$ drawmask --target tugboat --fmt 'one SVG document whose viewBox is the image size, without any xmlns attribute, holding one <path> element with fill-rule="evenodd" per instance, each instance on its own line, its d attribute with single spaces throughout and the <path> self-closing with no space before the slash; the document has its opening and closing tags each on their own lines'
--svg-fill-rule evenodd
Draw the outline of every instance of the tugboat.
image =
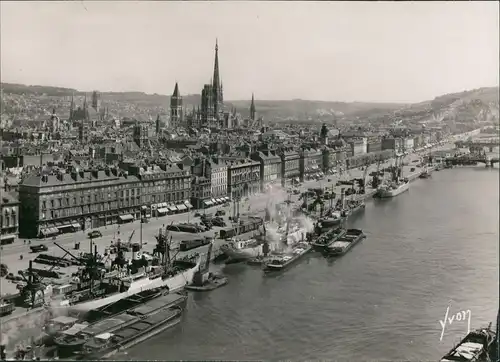
<svg viewBox="0 0 500 362">
<path fill-rule="evenodd" d="M 329 245 L 324 249 L 326 255 L 331 256 L 337 256 L 344 255 L 348 251 L 355 245 L 360 241 L 366 237 L 362 230 L 358 229 L 348 229 L 346 233 L 335 241 Z"/>
<path fill-rule="evenodd" d="M 493 351 L 492 347 L 495 343 L 496 334 L 491 328 L 491 322 L 488 327 L 474 330 L 469 333 L 449 352 L 439 361 L 442 362 L 450 362 L 461 361 L 468 362 L 491 361 L 490 355 Z"/>
<path fill-rule="evenodd" d="M 305 229 L 295 225 L 293 231 L 297 238 L 299 234 L 302 241 L 297 241 L 294 236 L 292 239 L 289 234 L 291 228 L 290 203 L 288 203 L 288 216 L 285 231 L 281 236 L 281 243 L 285 250 L 278 254 L 270 256 L 264 263 L 263 269 L 265 273 L 280 271 L 285 269 L 293 263 L 297 261 L 312 249 L 312 246 L 308 243 L 304 241 L 307 233 Z"/>
<path fill-rule="evenodd" d="M 207 252 L 203 259 L 199 269 L 195 274 L 193 280 L 191 284 L 186 285 L 185 289 L 192 291 L 210 291 L 216 289 L 225 285 L 228 283 L 228 279 L 221 275 L 217 275 L 209 272 L 209 267 L 210 263 L 213 244 L 211 243 L 208 248 Z"/>
<path fill-rule="evenodd" d="M 428 166 L 425 166 L 421 173 L 420 172 L 419 178 L 424 179 L 430 178 L 431 177 L 431 173 L 429 171 Z"/>
</svg>

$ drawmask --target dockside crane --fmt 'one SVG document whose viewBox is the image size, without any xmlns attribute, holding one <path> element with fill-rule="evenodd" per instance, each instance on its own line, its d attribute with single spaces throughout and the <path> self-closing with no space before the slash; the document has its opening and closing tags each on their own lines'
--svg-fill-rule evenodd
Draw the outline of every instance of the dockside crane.
<svg viewBox="0 0 500 362">
<path fill-rule="evenodd" d="M 53 243 L 59 248 L 64 251 L 76 261 L 85 267 L 81 272 L 82 279 L 89 281 L 89 294 L 92 294 L 93 290 L 93 283 L 95 280 L 99 280 L 101 276 L 101 272 L 99 267 L 97 247 L 93 242 L 93 238 L 90 238 L 90 253 L 84 255 L 84 257 L 77 258 L 71 253 L 63 247 L 55 242 Z"/>
<path fill-rule="evenodd" d="M 371 186 L 373 189 L 377 189 L 381 182 L 380 177 L 380 167 L 382 160 L 380 157 L 377 161 L 377 166 L 375 175 L 372 178 Z"/>
<path fill-rule="evenodd" d="M 45 287 L 43 284 L 43 278 L 37 273 L 33 270 L 32 261 L 29 261 L 29 267 L 27 271 L 19 270 L 18 273 L 23 279 L 23 281 L 27 284 L 20 289 L 20 294 L 23 299 L 24 303 L 33 308 L 43 305 L 45 300 L 44 293 Z"/>
<path fill-rule="evenodd" d="M 369 162 L 366 162 L 365 167 L 362 178 L 360 184 L 359 182 L 360 188 L 359 193 L 364 195 L 365 193 L 366 195 L 366 184 L 367 176 L 370 164 Z"/>
</svg>

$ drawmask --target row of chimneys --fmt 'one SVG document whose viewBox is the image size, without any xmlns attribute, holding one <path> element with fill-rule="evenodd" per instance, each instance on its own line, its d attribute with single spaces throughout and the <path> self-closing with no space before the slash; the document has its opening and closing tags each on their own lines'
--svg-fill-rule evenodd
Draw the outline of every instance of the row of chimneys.
<svg viewBox="0 0 500 362">
<path fill-rule="evenodd" d="M 104 170 L 106 176 L 118 176 L 116 177 L 122 176 L 126 178 L 128 177 L 128 171 L 122 171 L 117 168 L 108 168 Z M 79 176 L 82 180 L 85 176 L 85 171 L 82 170 L 78 171 L 74 170 L 69 173 L 74 181 L 78 181 Z M 99 170 L 91 170 L 91 177 L 95 179 L 99 179 Z M 65 173 L 63 172 L 58 172 L 56 177 L 59 181 L 63 181 Z M 42 182 L 48 182 L 49 175 L 45 174 L 41 176 Z"/>
</svg>

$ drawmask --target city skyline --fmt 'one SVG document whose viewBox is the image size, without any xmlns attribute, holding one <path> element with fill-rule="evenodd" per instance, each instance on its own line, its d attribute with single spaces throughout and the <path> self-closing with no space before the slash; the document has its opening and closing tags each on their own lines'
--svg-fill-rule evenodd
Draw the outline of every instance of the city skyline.
<svg viewBox="0 0 500 362">
<path fill-rule="evenodd" d="M 94 89 L 119 92 L 132 91 L 170 95 L 177 81 L 182 95 L 199 94 L 204 84 L 209 82 L 213 72 L 213 57 L 216 37 L 219 43 L 220 72 L 226 100 L 250 99 L 254 92 L 256 100 L 302 99 L 332 101 L 389 102 L 409 103 L 431 99 L 438 95 L 487 86 L 498 86 L 498 3 L 336 3 L 280 3 L 216 2 L 212 3 L 162 2 L 141 3 L 103 2 L 59 3 L 1 2 L 1 66 L 2 82 L 64 87 L 87 91 Z"/>
</svg>

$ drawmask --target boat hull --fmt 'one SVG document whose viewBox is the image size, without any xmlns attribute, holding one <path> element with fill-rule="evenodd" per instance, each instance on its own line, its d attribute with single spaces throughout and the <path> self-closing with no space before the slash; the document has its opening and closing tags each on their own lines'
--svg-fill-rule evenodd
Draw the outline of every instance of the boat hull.
<svg viewBox="0 0 500 362">
<path fill-rule="evenodd" d="M 138 334 L 123 341 L 102 351 L 90 354 L 83 354 L 77 359 L 94 360 L 101 360 L 109 357 L 121 351 L 125 350 L 146 340 L 166 330 L 175 326 L 180 323 L 182 315 L 182 309 L 179 309 L 176 313 L 145 330 L 138 333 Z"/>
<path fill-rule="evenodd" d="M 476 362 L 490 360 L 488 357 L 495 342 L 495 332 L 488 327 L 488 328 L 472 331 L 465 337 L 447 354 L 439 362 L 445 362 L 462 361 L 464 356 L 467 356 L 467 362 Z"/>
<path fill-rule="evenodd" d="M 349 243 L 346 247 L 342 248 L 326 248 L 325 251 L 328 256 L 341 256 L 347 253 L 349 250 L 366 237 L 364 234 L 361 234 L 351 241 Z"/>
<path fill-rule="evenodd" d="M 253 258 L 263 254 L 263 247 L 264 246 L 260 245 L 259 246 L 248 248 L 243 249 L 231 248 L 225 248 L 223 251 L 226 256 L 231 260 L 245 260 Z"/>
<path fill-rule="evenodd" d="M 329 235 L 320 235 L 316 240 L 311 243 L 312 247 L 317 250 L 323 250 L 341 237 L 345 235 L 346 231 L 345 229 L 343 230 L 337 234 L 332 236 L 333 237 L 329 237 Z M 325 243 L 323 243 L 318 240 L 322 238 L 323 237 L 328 238 Z"/>
<path fill-rule="evenodd" d="M 348 217 L 353 216 L 365 210 L 365 203 L 358 205 L 350 209 L 349 210 L 347 215 Z"/>
<path fill-rule="evenodd" d="M 380 198 L 390 198 L 395 197 L 409 190 L 409 182 L 406 182 L 394 189 L 390 188 L 382 188 L 377 191 L 377 197 Z"/>
<path fill-rule="evenodd" d="M 163 288 L 167 287 L 170 292 L 174 292 L 184 288 L 188 284 L 192 283 L 194 275 L 199 270 L 199 262 L 195 266 L 181 272 L 175 276 L 164 279 L 160 277 L 153 279 L 148 279 L 139 285 L 131 288 L 124 292 L 110 295 L 100 299 L 95 299 L 79 303 L 68 307 L 70 311 L 85 312 L 100 308 L 128 297 L 150 289 Z"/>
<path fill-rule="evenodd" d="M 265 264 L 264 268 L 264 272 L 267 273 L 273 273 L 282 271 L 288 268 L 294 264 L 298 261 L 311 250 L 312 250 L 312 247 L 308 247 L 310 248 L 304 250 L 302 253 L 294 255 L 291 259 L 284 263 L 280 265 Z"/>
</svg>

